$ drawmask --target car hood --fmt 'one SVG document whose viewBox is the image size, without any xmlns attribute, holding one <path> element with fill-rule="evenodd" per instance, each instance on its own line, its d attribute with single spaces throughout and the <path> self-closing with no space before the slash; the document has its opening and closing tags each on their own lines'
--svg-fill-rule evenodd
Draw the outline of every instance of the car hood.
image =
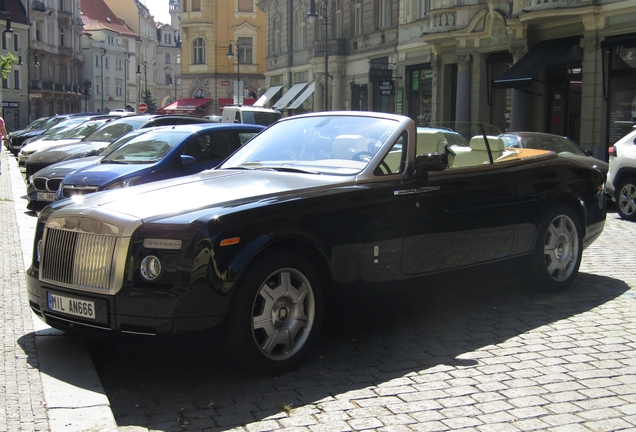
<svg viewBox="0 0 636 432">
<path fill-rule="evenodd" d="M 48 148 L 67 145 L 73 143 L 80 141 L 76 137 L 75 139 L 53 140 L 41 140 L 34 142 L 28 144 L 22 147 L 22 152 L 33 152 Z"/>
<path fill-rule="evenodd" d="M 26 131 L 19 133 L 15 133 L 14 137 L 24 138 L 25 139 L 43 134 L 46 130 L 44 129 L 37 129 L 39 130 L 34 130 Z"/>
<path fill-rule="evenodd" d="M 106 147 L 110 143 L 97 141 L 95 142 L 83 142 L 79 142 L 41 150 L 32 154 L 27 163 L 31 162 L 34 163 L 53 163 L 58 162 L 69 156 L 91 150 L 97 152 Z"/>
<path fill-rule="evenodd" d="M 34 177 L 57 178 L 62 178 L 71 173 L 79 169 L 93 164 L 100 160 L 103 156 L 92 156 L 89 157 L 60 162 L 46 167 L 38 171 L 33 175 Z"/>
<path fill-rule="evenodd" d="M 120 177 L 140 171 L 144 170 L 153 164 L 123 164 L 95 162 L 77 170 L 64 179 L 64 185 L 100 186 L 104 185 Z"/>
<path fill-rule="evenodd" d="M 109 220 L 139 220 L 145 222 L 211 208 L 218 208 L 218 214 L 225 213 L 224 208 L 232 208 L 241 204 L 277 200 L 283 200 L 286 193 L 293 192 L 296 199 L 300 190 L 308 192 L 316 188 L 323 188 L 327 186 L 351 186 L 355 184 L 355 176 L 333 176 L 263 171 L 209 170 L 194 175 L 116 190 L 79 196 L 53 204 L 49 211 L 56 211 L 51 216 L 56 218 L 68 216 L 89 215 Z"/>
</svg>

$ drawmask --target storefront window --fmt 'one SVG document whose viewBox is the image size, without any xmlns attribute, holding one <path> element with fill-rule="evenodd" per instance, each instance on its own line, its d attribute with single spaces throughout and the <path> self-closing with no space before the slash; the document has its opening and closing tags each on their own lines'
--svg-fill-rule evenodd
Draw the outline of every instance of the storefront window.
<svg viewBox="0 0 636 432">
<path fill-rule="evenodd" d="M 432 105 L 433 71 L 427 64 L 422 66 L 409 70 L 408 75 L 409 80 L 408 87 L 408 102 L 409 108 L 408 115 L 420 125 L 425 125 L 430 123 L 432 114 Z"/>
</svg>

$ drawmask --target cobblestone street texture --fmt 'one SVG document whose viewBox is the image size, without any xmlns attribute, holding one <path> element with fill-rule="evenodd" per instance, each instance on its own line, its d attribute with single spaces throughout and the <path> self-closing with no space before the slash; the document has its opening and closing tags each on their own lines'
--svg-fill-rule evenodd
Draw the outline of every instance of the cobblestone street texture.
<svg viewBox="0 0 636 432">
<path fill-rule="evenodd" d="M 603 431 L 636 430 L 636 247 L 636 224 L 623 221 L 611 210 L 603 235 L 585 252 L 578 278 L 566 293 L 548 294 L 530 292 L 516 279 L 502 279 L 495 273 L 484 274 L 481 281 L 460 282 L 447 279 L 430 282 L 426 287 L 343 295 L 330 317 L 318 345 L 299 369 L 277 377 L 254 377 L 233 369 L 223 362 L 214 339 L 183 340 L 173 344 L 112 346 L 102 343 L 89 343 L 91 356 L 120 432 L 163 431 L 345 431 L 372 430 L 395 431 L 467 430 L 488 431 Z M 38 370 L 41 352 L 34 348 L 31 316 L 27 306 L 19 237 L 12 228 L 16 223 L 10 191 L 5 186 L 6 160 L 3 156 L 3 173 L 0 177 L 0 214 L 4 223 L 2 233 L 2 310 L 4 319 L 0 403 L 3 408 L 0 430 L 45 430 L 52 410 Z"/>
</svg>

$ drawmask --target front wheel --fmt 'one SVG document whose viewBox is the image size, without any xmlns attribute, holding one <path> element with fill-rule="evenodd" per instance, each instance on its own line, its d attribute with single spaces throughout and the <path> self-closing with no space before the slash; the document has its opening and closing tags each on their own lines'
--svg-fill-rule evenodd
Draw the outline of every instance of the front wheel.
<svg viewBox="0 0 636 432">
<path fill-rule="evenodd" d="M 616 198 L 617 206 L 617 212 L 622 219 L 630 221 L 636 221 L 636 178 L 628 178 L 621 182 L 621 183 L 617 190 Z"/>
<path fill-rule="evenodd" d="M 304 259 L 297 255 L 286 251 L 275 251 L 258 258 L 244 273 L 236 288 L 226 323 L 226 344 L 228 348 L 227 354 L 232 363 L 259 374 L 279 374 L 294 368 L 307 354 L 317 337 L 323 318 L 323 298 L 319 279 L 311 265 Z"/>
<path fill-rule="evenodd" d="M 558 205 L 549 210 L 544 217 L 541 224 L 527 280 L 535 290 L 556 292 L 566 289 L 572 282 L 578 273 L 582 255 L 582 233 L 581 224 L 578 217 L 571 208 L 562 205 Z"/>
</svg>

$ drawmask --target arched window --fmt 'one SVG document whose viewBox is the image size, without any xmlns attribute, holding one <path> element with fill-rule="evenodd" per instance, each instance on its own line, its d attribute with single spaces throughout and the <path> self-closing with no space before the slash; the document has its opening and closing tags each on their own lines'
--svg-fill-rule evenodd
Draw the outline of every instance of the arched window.
<svg viewBox="0 0 636 432">
<path fill-rule="evenodd" d="M 193 41 L 193 50 L 192 57 L 193 59 L 192 64 L 206 64 L 205 47 L 205 42 L 203 38 L 198 38 Z"/>
</svg>

